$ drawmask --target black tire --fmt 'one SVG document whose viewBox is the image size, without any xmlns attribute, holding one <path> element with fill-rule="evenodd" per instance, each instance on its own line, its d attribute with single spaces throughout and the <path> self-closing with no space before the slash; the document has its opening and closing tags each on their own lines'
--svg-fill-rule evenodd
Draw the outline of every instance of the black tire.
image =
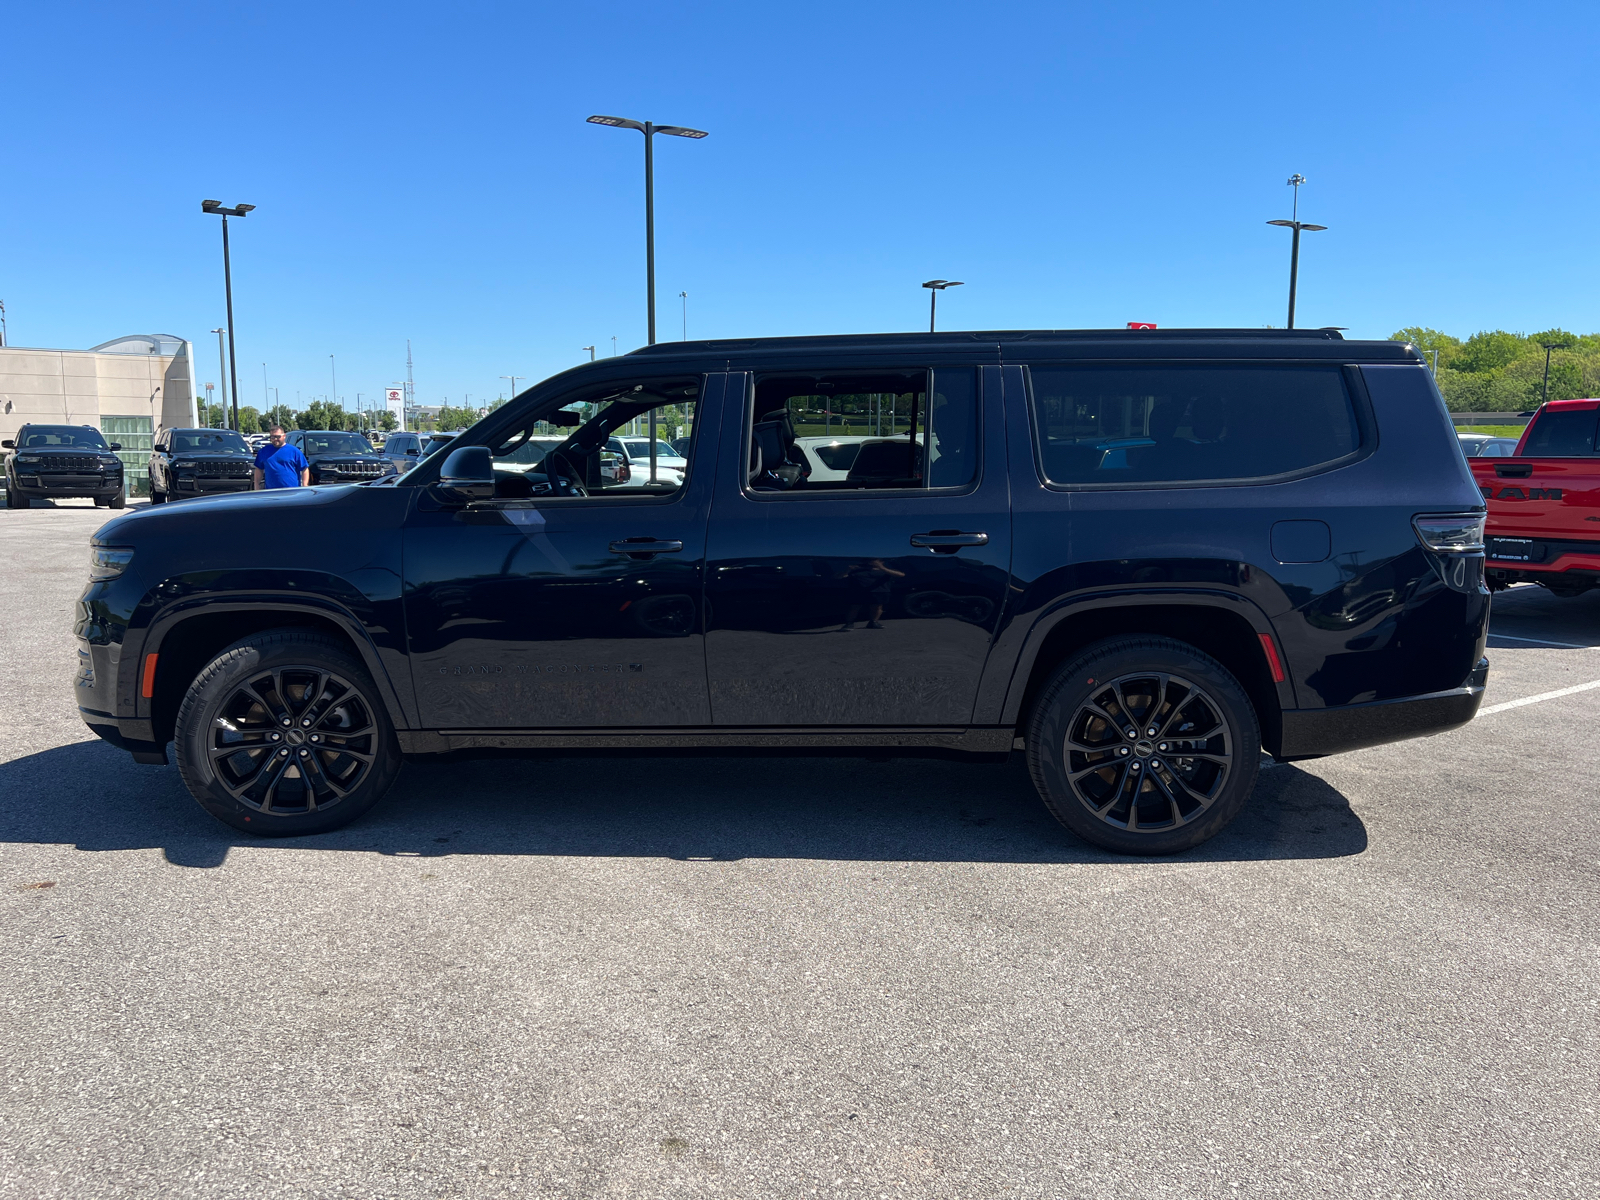
<svg viewBox="0 0 1600 1200">
<path fill-rule="evenodd" d="M 168 498 L 167 493 L 159 490 L 155 487 L 152 479 L 150 494 L 150 505 L 156 505 L 164 503 Z"/>
<path fill-rule="evenodd" d="M 1090 646 L 1055 672 L 1032 710 L 1026 733 L 1027 760 L 1035 785 L 1047 808 L 1063 825 L 1087 841 L 1117 853 L 1160 855 L 1179 852 L 1208 840 L 1231 822 L 1252 793 L 1259 770 L 1260 740 L 1258 719 L 1247 694 L 1222 664 L 1192 646 L 1166 638 L 1133 636 L 1107 640 Z"/>
<path fill-rule="evenodd" d="M 93 502 L 96 507 L 107 507 L 109 504 L 109 498 L 101 497 L 94 497 Z"/>
<path fill-rule="evenodd" d="M 121 509 L 125 508 L 126 500 L 126 490 L 124 489 L 108 499 L 107 506 L 112 509 Z"/>
<path fill-rule="evenodd" d="M 191 685 L 180 707 L 174 739 L 180 775 L 193 796 L 208 812 L 234 828 L 260 836 L 293 836 L 324 832 L 344 825 L 364 814 L 388 792 L 400 767 L 399 745 L 380 696 L 363 664 L 343 645 L 324 634 L 292 628 L 264 632 L 233 643 L 206 666 Z"/>
<path fill-rule="evenodd" d="M 26 509 L 31 507 L 30 498 L 22 494 L 16 488 L 7 488 L 7 507 L 13 509 Z"/>
</svg>

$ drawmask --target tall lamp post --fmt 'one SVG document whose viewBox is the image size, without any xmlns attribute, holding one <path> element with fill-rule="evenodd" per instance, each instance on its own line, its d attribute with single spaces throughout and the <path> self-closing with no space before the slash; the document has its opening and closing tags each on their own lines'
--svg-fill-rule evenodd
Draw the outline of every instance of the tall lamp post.
<svg viewBox="0 0 1600 1200">
<path fill-rule="evenodd" d="M 1548 402 L 1548 379 L 1551 354 L 1552 350 L 1569 348 L 1569 344 L 1555 343 L 1540 343 L 1546 353 L 1542 390 L 1542 404 Z"/>
<path fill-rule="evenodd" d="M 935 332 L 936 308 L 937 295 L 948 287 L 957 286 L 963 286 L 963 281 L 948 281 L 939 279 L 924 282 L 921 286 L 930 290 L 930 333 Z"/>
<path fill-rule="evenodd" d="M 596 347 L 593 345 L 580 348 L 583 350 L 587 350 L 591 356 L 591 362 L 595 361 L 595 355 Z"/>
<path fill-rule="evenodd" d="M 658 133 L 698 140 L 708 136 L 707 132 L 674 125 L 660 125 L 612 116 L 594 115 L 587 118 L 588 123 L 637 130 L 644 135 L 645 163 L 647 280 L 647 322 L 648 344 L 656 343 L 655 321 L 653 218 L 653 136 Z"/>
<path fill-rule="evenodd" d="M 1268 221 L 1269 225 L 1291 228 L 1293 232 L 1292 243 L 1287 328 L 1294 330 L 1300 236 L 1302 231 L 1323 231 L 1328 227 L 1298 221 L 1298 188 L 1307 181 L 1301 174 L 1295 173 L 1285 182 L 1294 188 L 1293 219 Z"/>
<path fill-rule="evenodd" d="M 510 381 L 510 394 L 507 401 L 514 400 L 516 395 L 515 385 L 518 380 L 527 377 L 519 377 L 512 375 L 503 375 L 499 377 Z"/>
<path fill-rule="evenodd" d="M 237 433 L 239 428 L 238 411 L 238 390 L 235 353 L 234 323 L 231 290 L 231 269 L 228 228 L 228 216 L 243 218 L 257 207 L 250 204 L 238 204 L 231 208 L 223 207 L 218 200 L 202 200 L 202 211 L 222 216 L 222 238 L 224 257 L 229 373 L 232 401 L 232 417 L 231 428 Z"/>
<path fill-rule="evenodd" d="M 219 372 L 222 378 L 222 406 L 225 410 L 224 417 L 224 427 L 226 424 L 226 412 L 228 407 L 229 395 L 227 380 L 228 372 L 226 339 L 227 331 L 224 327 L 210 331 L 218 335 L 219 351 Z M 207 424 L 208 428 L 210 416 L 208 411 L 207 418 Z"/>
</svg>

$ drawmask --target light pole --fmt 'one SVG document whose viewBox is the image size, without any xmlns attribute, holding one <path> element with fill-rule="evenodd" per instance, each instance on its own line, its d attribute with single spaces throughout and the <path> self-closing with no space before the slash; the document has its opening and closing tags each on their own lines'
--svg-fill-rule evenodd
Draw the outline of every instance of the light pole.
<svg viewBox="0 0 1600 1200">
<path fill-rule="evenodd" d="M 936 306 L 936 300 L 939 293 L 949 287 L 956 286 L 963 286 L 963 281 L 948 281 L 939 279 L 924 282 L 921 286 L 930 290 L 930 333 L 935 332 Z"/>
<path fill-rule="evenodd" d="M 618 339 L 616 335 L 612 335 L 610 339 L 613 343 L 613 357 L 617 356 L 617 343 Z"/>
<path fill-rule="evenodd" d="M 506 379 L 510 381 L 510 395 L 507 400 L 514 400 L 516 395 L 515 385 L 518 380 L 525 377 L 519 377 L 512 375 L 503 375 L 498 378 Z"/>
<path fill-rule="evenodd" d="M 231 290 L 231 264 L 229 247 L 228 216 L 243 218 L 257 207 L 249 204 L 238 204 L 231 208 L 223 207 L 218 200 L 202 200 L 202 211 L 222 216 L 222 237 L 224 256 L 229 376 L 232 398 L 232 429 L 238 433 L 238 391 L 236 365 L 234 323 Z"/>
<path fill-rule="evenodd" d="M 222 406 L 225 410 L 223 421 L 226 428 L 226 413 L 229 395 L 227 382 L 228 372 L 227 356 L 225 339 L 226 329 L 220 328 L 210 331 L 218 335 L 219 349 L 219 372 L 222 378 L 221 388 L 222 392 Z M 207 417 L 207 424 L 209 428 L 209 411 Z"/>
<path fill-rule="evenodd" d="M 687 291 L 680 291 L 679 295 L 682 302 L 683 332 L 683 340 L 687 340 Z"/>
<path fill-rule="evenodd" d="M 653 136 L 658 133 L 698 140 L 708 136 L 707 132 L 674 125 L 660 125 L 612 116 L 593 115 L 587 118 L 588 123 L 639 130 L 644 136 L 645 160 L 647 286 L 647 322 L 648 344 L 655 344 L 654 247 L 653 240 Z"/>
<path fill-rule="evenodd" d="M 213 392 L 215 386 L 212 382 L 208 382 L 203 385 L 206 393 L 205 406 L 206 404 L 204 419 L 196 423 L 204 427 L 209 427 L 210 417 L 210 411 Z"/>
<path fill-rule="evenodd" d="M 591 356 L 591 362 L 595 361 L 595 353 L 596 347 L 593 345 L 580 348 L 583 350 L 587 350 Z"/>
<path fill-rule="evenodd" d="M 335 355 L 330 352 L 330 373 L 332 386 L 329 399 L 333 403 L 339 403 L 337 394 L 336 377 L 336 370 Z M 341 411 L 343 407 L 340 403 Z"/>
<path fill-rule="evenodd" d="M 1299 222 L 1297 212 L 1298 188 L 1307 181 L 1304 176 L 1296 173 L 1287 180 L 1287 185 L 1294 187 L 1293 220 L 1269 220 L 1269 225 L 1291 228 L 1293 232 L 1292 243 L 1287 328 L 1294 329 L 1300 236 L 1302 231 L 1324 231 L 1327 227 L 1315 224 Z"/>
<path fill-rule="evenodd" d="M 1552 350 L 1569 348 L 1569 344 L 1549 343 L 1540 343 L 1546 353 L 1542 390 L 1542 404 L 1548 402 L 1548 378 L 1551 354 Z"/>
</svg>

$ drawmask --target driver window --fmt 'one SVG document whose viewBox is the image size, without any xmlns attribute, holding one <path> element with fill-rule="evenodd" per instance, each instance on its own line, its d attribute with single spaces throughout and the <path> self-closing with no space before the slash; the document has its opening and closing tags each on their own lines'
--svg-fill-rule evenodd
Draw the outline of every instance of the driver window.
<svg viewBox="0 0 1600 1200">
<path fill-rule="evenodd" d="M 559 413 L 516 431 L 492 450 L 498 499 L 584 498 L 615 497 L 639 499 L 672 497 L 683 489 L 689 468 L 701 380 L 682 378 L 611 387 L 589 399 L 570 400 Z"/>
</svg>

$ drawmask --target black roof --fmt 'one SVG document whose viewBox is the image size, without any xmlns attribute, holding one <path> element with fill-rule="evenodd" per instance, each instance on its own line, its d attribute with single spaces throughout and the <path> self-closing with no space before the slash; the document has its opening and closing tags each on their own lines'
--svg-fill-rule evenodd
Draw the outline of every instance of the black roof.
<svg viewBox="0 0 1600 1200">
<path fill-rule="evenodd" d="M 877 346 L 960 346 L 974 343 L 1120 341 L 1140 342 L 1155 341 L 1343 341 L 1342 333 L 1335 329 L 1166 329 L 1103 329 L 960 331 L 925 333 L 904 333 L 852 334 L 663 342 L 629 351 L 629 355 L 675 355 L 687 353 L 730 353 L 785 349 L 853 349 Z"/>
</svg>

